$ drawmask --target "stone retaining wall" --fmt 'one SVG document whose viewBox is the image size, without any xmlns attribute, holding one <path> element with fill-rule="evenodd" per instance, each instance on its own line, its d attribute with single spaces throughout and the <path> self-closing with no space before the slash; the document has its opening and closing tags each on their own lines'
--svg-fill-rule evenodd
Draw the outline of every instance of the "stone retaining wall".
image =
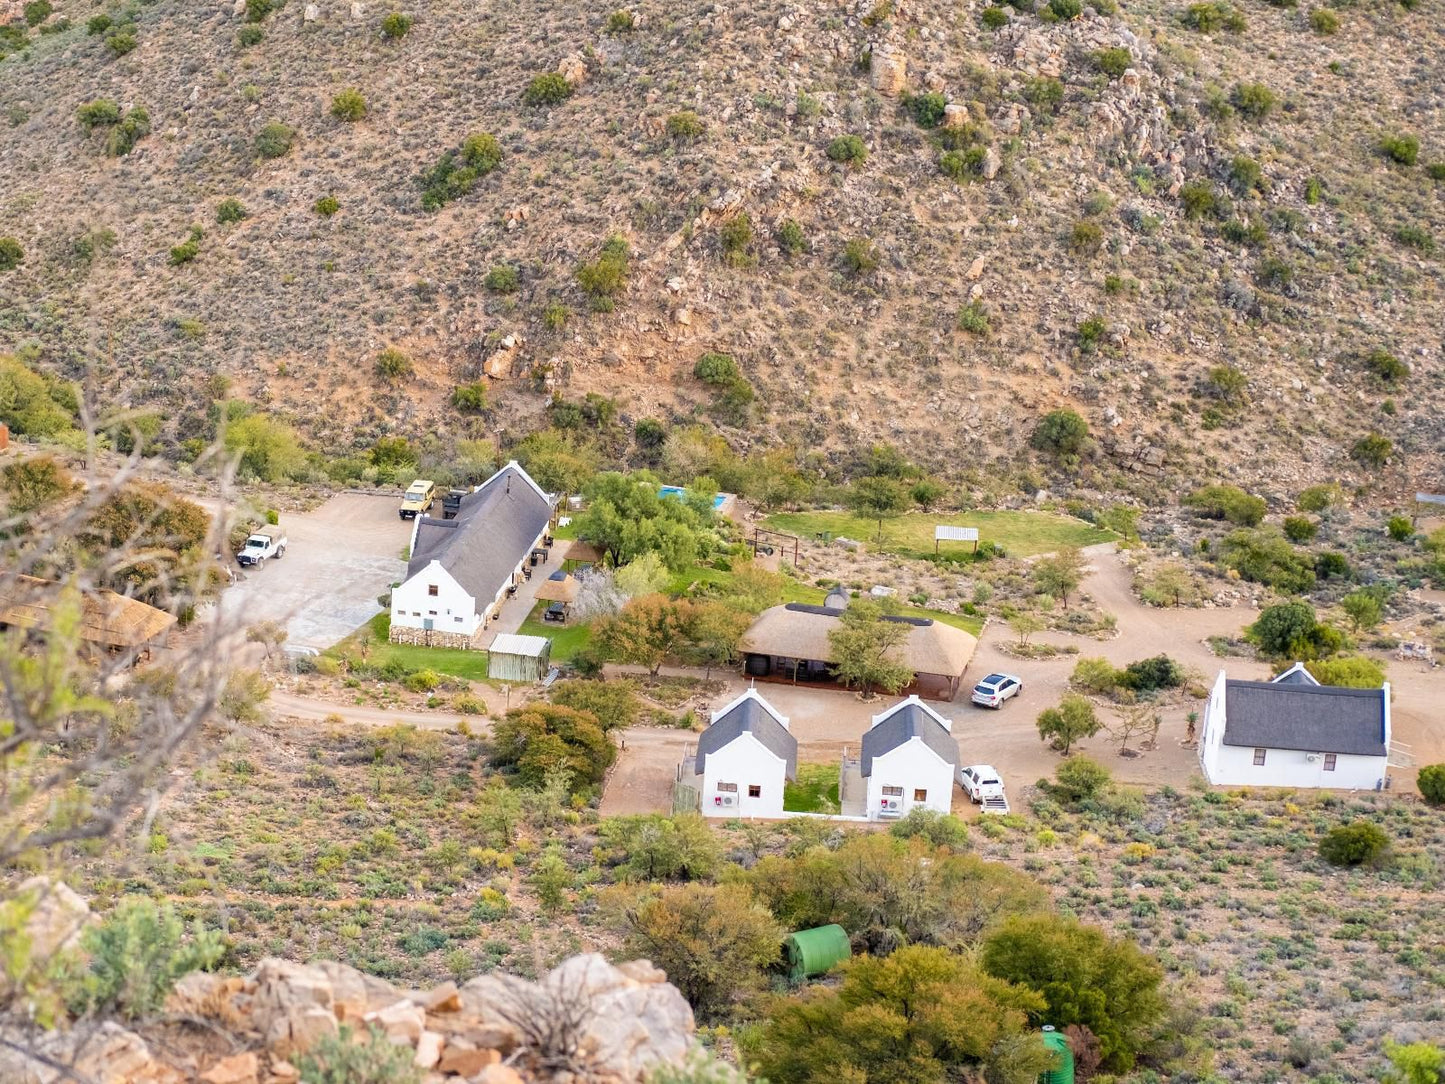
<svg viewBox="0 0 1445 1084">
<path fill-rule="evenodd" d="M 464 634 L 439 630 L 429 631 L 412 627 L 391 625 L 389 636 L 390 642 L 417 646 L 447 647 L 472 650 L 475 646 L 471 637 Z"/>
</svg>

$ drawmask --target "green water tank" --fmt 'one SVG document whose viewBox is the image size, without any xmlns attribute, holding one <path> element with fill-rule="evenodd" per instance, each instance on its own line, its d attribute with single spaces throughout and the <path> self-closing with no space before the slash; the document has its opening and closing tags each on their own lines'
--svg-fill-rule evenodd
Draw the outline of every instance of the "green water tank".
<svg viewBox="0 0 1445 1084">
<path fill-rule="evenodd" d="M 845 930 L 836 923 L 826 926 L 798 931 L 790 935 L 785 942 L 785 953 L 790 977 L 796 981 L 825 973 L 851 956 L 851 946 Z"/>
<path fill-rule="evenodd" d="M 1066 1038 L 1052 1026 L 1047 1025 L 1042 1028 L 1042 1036 L 1045 1046 L 1054 1056 L 1054 1066 L 1039 1076 L 1039 1084 L 1074 1084 L 1074 1058 Z"/>
</svg>

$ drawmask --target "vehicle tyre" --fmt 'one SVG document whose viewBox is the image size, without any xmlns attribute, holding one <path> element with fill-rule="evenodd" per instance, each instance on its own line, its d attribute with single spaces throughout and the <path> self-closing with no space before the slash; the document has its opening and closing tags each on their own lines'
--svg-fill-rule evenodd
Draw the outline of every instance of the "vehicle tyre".
<svg viewBox="0 0 1445 1084">
<path fill-rule="evenodd" d="M 264 564 L 265 558 L 261 557 L 256 560 L 255 564 L 258 570 L 264 568 Z"/>
<path fill-rule="evenodd" d="M 275 558 L 279 560 L 284 557 L 285 551 L 285 546 L 280 546 L 275 554 Z"/>
</svg>

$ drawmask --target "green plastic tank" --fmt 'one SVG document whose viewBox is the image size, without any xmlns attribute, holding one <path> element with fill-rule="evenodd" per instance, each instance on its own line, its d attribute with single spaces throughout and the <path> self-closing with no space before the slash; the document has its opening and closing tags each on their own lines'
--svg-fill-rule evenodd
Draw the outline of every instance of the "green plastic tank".
<svg viewBox="0 0 1445 1084">
<path fill-rule="evenodd" d="M 796 981 L 825 973 L 851 956 L 851 946 L 846 931 L 836 923 L 825 926 L 798 931 L 790 935 L 785 942 L 785 955 L 790 977 Z"/>
<path fill-rule="evenodd" d="M 1054 1054 L 1054 1066 L 1040 1075 L 1038 1084 L 1074 1084 L 1075 1073 L 1074 1058 L 1066 1038 L 1052 1026 L 1047 1025 L 1042 1028 L 1042 1038 L 1047 1049 Z"/>
</svg>

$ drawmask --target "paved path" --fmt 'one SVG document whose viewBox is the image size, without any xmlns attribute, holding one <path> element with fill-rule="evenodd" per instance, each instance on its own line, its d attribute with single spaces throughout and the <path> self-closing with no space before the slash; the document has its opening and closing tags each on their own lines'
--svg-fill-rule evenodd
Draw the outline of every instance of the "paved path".
<svg viewBox="0 0 1445 1084">
<path fill-rule="evenodd" d="M 475 641 L 484 650 L 498 634 L 517 633 L 536 605 L 536 593 L 552 573 L 562 568 L 565 556 L 572 544 L 569 540 L 556 540 L 549 553 L 549 559 L 547 563 L 536 566 L 530 579 L 524 579 L 514 597 L 504 600 L 497 620 L 493 621 L 486 630 L 479 634 Z"/>
</svg>

